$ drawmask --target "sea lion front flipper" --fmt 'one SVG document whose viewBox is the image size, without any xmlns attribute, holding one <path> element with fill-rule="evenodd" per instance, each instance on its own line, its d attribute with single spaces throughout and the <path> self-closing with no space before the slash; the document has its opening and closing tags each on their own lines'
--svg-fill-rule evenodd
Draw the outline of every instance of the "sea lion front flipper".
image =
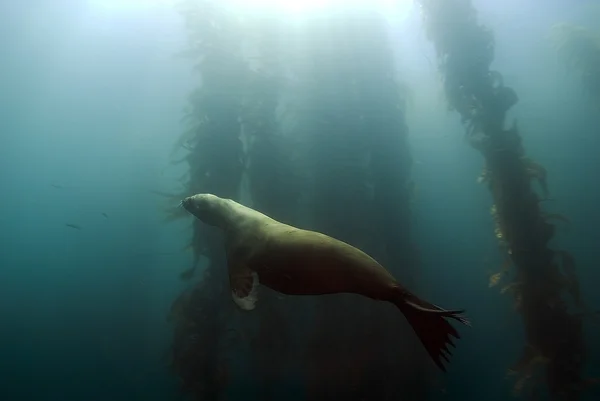
<svg viewBox="0 0 600 401">
<path fill-rule="evenodd" d="M 255 308 L 258 297 L 258 289 L 259 281 L 258 274 L 245 266 L 241 265 L 229 265 L 229 275 L 232 299 L 242 310 L 252 310 Z"/>
</svg>

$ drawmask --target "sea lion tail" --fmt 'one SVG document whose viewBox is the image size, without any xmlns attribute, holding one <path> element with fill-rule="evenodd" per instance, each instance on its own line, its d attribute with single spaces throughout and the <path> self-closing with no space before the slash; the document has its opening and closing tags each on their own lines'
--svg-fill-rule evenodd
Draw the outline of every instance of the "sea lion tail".
<svg viewBox="0 0 600 401">
<path fill-rule="evenodd" d="M 442 363 L 442 358 L 448 363 L 451 352 L 448 345 L 455 347 L 454 343 L 451 336 L 460 340 L 460 335 L 447 319 L 453 319 L 463 324 L 471 326 L 469 320 L 461 315 L 465 310 L 445 310 L 437 306 L 418 299 L 419 304 L 413 301 L 409 301 L 404 298 L 399 302 L 395 303 L 405 316 L 425 348 L 435 363 L 444 373 L 446 370 Z"/>
</svg>

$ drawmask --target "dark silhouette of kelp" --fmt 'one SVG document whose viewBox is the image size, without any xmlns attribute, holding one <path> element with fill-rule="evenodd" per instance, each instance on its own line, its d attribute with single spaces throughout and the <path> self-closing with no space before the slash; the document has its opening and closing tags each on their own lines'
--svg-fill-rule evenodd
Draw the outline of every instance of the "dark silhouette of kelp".
<svg viewBox="0 0 600 401">
<path fill-rule="evenodd" d="M 291 148 L 288 137 L 282 134 L 277 118 L 277 108 L 285 81 L 282 64 L 282 22 L 274 18 L 258 18 L 251 29 L 255 33 L 256 53 L 255 60 L 256 67 L 246 86 L 242 116 L 242 122 L 247 143 L 248 166 L 246 170 L 253 207 L 276 219 L 290 223 L 295 221 L 300 191 L 294 178 Z M 259 306 L 251 317 L 258 322 L 258 328 L 253 338 L 249 356 L 252 369 L 247 374 L 252 376 L 257 389 L 258 398 L 265 401 L 276 400 L 276 388 L 284 381 L 293 345 L 290 330 L 295 327 L 294 314 L 290 307 L 290 302 L 272 291 L 261 289 Z"/>
<path fill-rule="evenodd" d="M 366 250 L 387 266 L 398 277 L 413 286 L 418 265 L 415 249 L 410 238 L 410 168 L 412 163 L 407 142 L 408 130 L 404 120 L 404 89 L 396 82 L 394 65 L 383 18 L 370 10 L 350 7 L 345 11 L 316 18 L 306 25 L 303 38 L 310 44 L 304 57 L 314 62 L 304 66 L 301 77 L 303 84 L 303 109 L 297 113 L 312 151 L 310 157 L 313 228 Z M 425 369 L 429 363 L 407 324 L 392 310 L 349 295 L 338 295 L 316 299 L 315 325 L 311 335 L 308 357 L 308 399 L 313 401 L 338 399 L 351 400 L 383 400 L 388 399 L 421 400 L 426 397 Z"/>
<path fill-rule="evenodd" d="M 390 268 L 392 273 L 414 288 L 418 269 L 417 252 L 410 239 L 411 161 L 404 118 L 405 89 L 394 81 L 394 66 L 383 19 L 365 10 L 353 9 L 346 14 L 311 20 L 308 54 L 297 55 L 301 62 L 287 66 L 299 82 L 295 104 L 287 108 L 301 138 L 291 138 L 280 131 L 283 118 L 276 113 L 286 81 L 280 61 L 284 45 L 277 41 L 284 37 L 279 21 L 258 20 L 251 39 L 241 34 L 235 19 L 216 2 L 185 3 L 182 9 L 190 35 L 190 48 L 184 55 L 192 59 L 203 83 L 191 94 L 185 120 L 189 127 L 175 146 L 177 150 L 183 147 L 190 153 L 177 161 L 189 163 L 185 192 L 173 196 L 174 201 L 192 193 L 207 192 L 238 200 L 246 173 L 251 205 L 277 219 L 332 234 L 368 251 Z M 182 274 L 182 279 L 191 280 L 190 287 L 174 303 L 170 317 L 174 327 L 171 367 L 181 380 L 182 390 L 196 400 L 222 400 L 231 381 L 232 358 L 249 364 L 242 373 L 261 399 L 274 399 L 275 388 L 292 369 L 296 377 L 303 377 L 308 399 L 383 400 L 389 399 L 424 400 L 427 395 L 426 371 L 431 365 L 411 329 L 393 308 L 342 295 L 314 299 L 314 309 L 305 301 L 299 309 L 290 301 L 262 288 L 258 308 L 247 318 L 237 320 L 230 297 L 220 234 L 194 220 L 191 247 L 194 253 L 193 266 Z M 242 58 L 241 41 L 251 41 L 257 60 L 252 67 Z M 186 215 L 174 204 L 168 220 Z M 202 275 L 197 274 L 199 262 L 206 258 L 210 262 Z M 301 165 L 303 174 L 299 177 L 296 165 Z M 300 321 L 313 322 L 298 328 Z M 314 221 L 299 218 L 303 214 Z"/>
<path fill-rule="evenodd" d="M 227 198 L 238 199 L 245 161 L 239 118 L 242 108 L 240 93 L 247 69 L 242 59 L 239 38 L 235 34 L 235 20 L 210 1 L 190 2 L 181 3 L 181 12 L 184 17 L 189 36 L 189 48 L 183 55 L 194 61 L 194 68 L 201 76 L 202 84 L 190 94 L 188 107 L 184 118 L 188 128 L 177 143 L 175 151 L 182 147 L 189 151 L 184 160 L 189 166 L 189 180 L 183 193 L 177 195 L 180 201 L 184 196 L 199 193 L 212 193 Z M 201 280 L 197 282 L 175 302 L 171 317 L 174 327 L 171 358 L 171 367 L 181 380 L 182 390 L 199 400 L 222 400 L 230 377 L 231 366 L 228 357 L 231 341 L 231 314 L 233 310 L 227 272 L 227 264 L 223 249 L 221 233 L 193 219 L 193 236 L 191 245 L 194 255 L 192 267 L 181 275 L 186 281 L 193 278 L 198 264 L 202 257 L 208 258 L 208 264 Z M 182 208 L 173 208 L 174 217 L 180 215 Z"/>
<path fill-rule="evenodd" d="M 577 293 L 578 284 L 573 259 L 567 252 L 551 249 L 549 243 L 555 232 L 555 227 L 541 210 L 540 201 L 547 197 L 546 172 L 544 168 L 527 157 L 516 121 L 509 128 L 505 128 L 506 112 L 519 101 L 514 90 L 504 85 L 501 74 L 489 69 L 494 56 L 494 39 L 491 31 L 477 22 L 476 12 L 469 0 L 419 0 L 428 38 L 435 46 L 449 107 L 461 115 L 469 143 L 482 154 L 485 160 L 485 169 L 480 181 L 486 181 L 495 201 L 491 211 L 496 226 L 495 234 L 507 261 L 502 275 L 513 265 L 516 271 L 512 283 L 502 290 L 506 293 L 512 293 L 524 324 L 526 345 L 521 358 L 509 371 L 517 376 L 515 391 L 519 392 L 526 388 L 531 396 L 537 394 L 535 384 L 541 380 L 537 374 L 540 367 L 545 367 L 545 382 L 552 400 L 577 401 L 586 384 L 582 376 L 585 354 L 581 315 L 570 310 L 567 295 Z M 538 180 L 542 189 L 542 197 L 533 189 L 532 180 Z M 489 284 L 496 285 L 498 277 L 492 277 Z"/>
</svg>

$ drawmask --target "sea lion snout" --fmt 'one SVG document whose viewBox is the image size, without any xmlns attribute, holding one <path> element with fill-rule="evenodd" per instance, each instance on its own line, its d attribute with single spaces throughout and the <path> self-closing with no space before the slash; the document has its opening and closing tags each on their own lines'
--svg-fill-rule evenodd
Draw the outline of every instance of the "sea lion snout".
<svg viewBox="0 0 600 401">
<path fill-rule="evenodd" d="M 184 207 L 187 211 L 191 212 L 192 198 L 193 197 L 186 197 L 181 201 L 180 206 Z"/>
<path fill-rule="evenodd" d="M 184 208 L 190 213 L 205 223 L 214 226 L 220 226 L 223 222 L 222 209 L 220 201 L 219 203 L 220 198 L 211 194 L 197 194 L 192 196 L 184 198 L 181 202 L 181 206 Z"/>
<path fill-rule="evenodd" d="M 188 197 L 184 198 L 181 202 L 181 206 L 185 208 L 189 212 L 199 218 L 200 218 L 199 213 L 208 208 L 207 201 L 203 195 L 204 194 L 198 194 Z"/>
</svg>

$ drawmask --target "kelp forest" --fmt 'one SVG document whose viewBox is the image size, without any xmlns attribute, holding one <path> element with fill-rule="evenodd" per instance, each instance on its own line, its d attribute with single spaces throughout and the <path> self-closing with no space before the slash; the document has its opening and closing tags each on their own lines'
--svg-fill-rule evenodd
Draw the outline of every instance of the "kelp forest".
<svg viewBox="0 0 600 401">
<path fill-rule="evenodd" d="M 188 247 L 194 259 L 178 273 L 187 287 L 173 303 L 169 317 L 173 332 L 168 364 L 185 396 L 192 400 L 221 400 L 253 397 L 264 401 L 280 399 L 335 400 L 431 400 L 433 377 L 438 374 L 409 325 L 391 305 L 365 301 L 356 295 L 291 297 L 261 287 L 257 308 L 251 312 L 238 311 L 232 301 L 221 232 L 187 216 L 187 212 L 176 206 L 183 197 L 199 193 L 211 193 L 246 204 L 280 221 L 333 236 L 368 252 L 407 286 L 419 293 L 420 251 L 413 238 L 411 207 L 414 188 L 411 172 L 410 126 L 406 118 L 410 92 L 395 64 L 394 49 L 385 18 L 368 7 L 348 7 L 343 11 L 320 14 L 302 21 L 300 37 L 285 21 L 267 16 L 238 17 L 217 1 L 204 0 L 181 2 L 179 9 L 187 30 L 189 47 L 181 54 L 194 70 L 199 84 L 190 93 L 182 120 L 183 132 L 175 144 L 172 163 L 186 166 L 185 189 L 172 197 L 167 220 L 185 218 L 192 226 Z M 510 299 L 523 327 L 522 352 L 506 370 L 511 380 L 506 392 L 532 401 L 546 395 L 553 401 L 577 401 L 595 382 L 584 374 L 587 350 L 582 329 L 589 310 L 579 289 L 576 260 L 570 252 L 553 240 L 559 215 L 543 209 L 552 192 L 547 180 L 551 172 L 528 155 L 517 120 L 509 121 L 506 114 L 520 99 L 515 90 L 504 84 L 502 73 L 491 69 L 495 51 L 494 32 L 479 22 L 476 10 L 469 0 L 418 0 L 425 35 L 435 50 L 439 75 L 449 111 L 460 115 L 467 143 L 481 155 L 483 166 L 478 180 L 487 187 L 494 203 L 488 205 L 498 249 L 505 262 L 486 284 Z M 600 41 L 584 28 L 559 23 L 552 31 L 556 50 L 568 69 L 579 74 L 591 101 L 600 105 Z M 302 56 L 294 55 L 289 49 L 303 49 Z"/>
</svg>

